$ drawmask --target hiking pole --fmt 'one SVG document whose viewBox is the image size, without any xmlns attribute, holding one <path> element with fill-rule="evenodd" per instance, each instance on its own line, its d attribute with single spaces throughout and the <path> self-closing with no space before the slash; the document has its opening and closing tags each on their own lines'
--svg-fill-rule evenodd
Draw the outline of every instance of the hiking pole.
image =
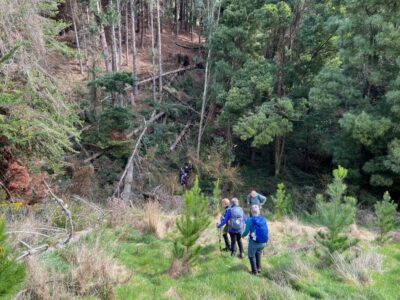
<svg viewBox="0 0 400 300">
<path fill-rule="evenodd" d="M 221 228 L 218 228 L 218 233 L 219 247 L 220 253 L 222 257 L 222 251 L 221 240 L 222 232 Z"/>
</svg>

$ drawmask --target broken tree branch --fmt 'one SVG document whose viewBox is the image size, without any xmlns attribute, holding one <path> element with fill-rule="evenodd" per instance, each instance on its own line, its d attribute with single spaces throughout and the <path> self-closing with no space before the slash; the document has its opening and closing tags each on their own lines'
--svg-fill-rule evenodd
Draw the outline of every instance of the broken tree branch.
<svg viewBox="0 0 400 300">
<path fill-rule="evenodd" d="M 48 182 L 44 181 L 45 184 L 48 189 L 49 192 L 55 202 L 60 206 L 67 217 L 69 221 L 70 227 L 70 231 L 67 238 L 60 244 L 63 245 L 64 245 L 68 243 L 72 237 L 74 229 L 73 223 L 72 220 L 72 214 L 64 204 L 64 201 L 55 195 L 50 187 L 47 183 Z"/>
<path fill-rule="evenodd" d="M 4 190 L 7 194 L 9 198 L 12 198 L 12 196 L 10 192 L 4 183 L 0 180 L 0 185 Z"/>
<path fill-rule="evenodd" d="M 178 136 L 175 141 L 170 147 L 170 151 L 173 151 L 175 148 L 179 143 L 188 130 L 191 125 L 191 121 L 188 121 L 187 123 L 181 132 Z"/>
<path fill-rule="evenodd" d="M 155 111 L 154 111 L 151 118 L 147 121 L 146 120 L 147 125 L 151 124 L 155 121 L 162 117 L 165 113 L 163 112 L 157 113 L 159 114 L 154 115 Z M 127 138 L 131 138 L 139 132 L 143 127 L 139 127 L 133 131 L 126 136 Z"/>
<path fill-rule="evenodd" d="M 32 255 L 36 253 L 46 251 L 49 247 L 49 245 L 47 244 L 43 244 L 43 245 L 33 248 L 27 250 L 23 252 L 20 256 L 16 258 L 16 261 L 19 261 L 23 259 L 24 257 Z"/>
<path fill-rule="evenodd" d="M 166 77 L 164 76 L 172 75 L 177 73 L 186 71 L 195 69 L 197 67 L 195 66 L 189 66 L 187 67 L 181 68 L 167 72 L 162 74 L 161 77 Z M 137 86 L 147 83 L 152 82 L 153 78 L 153 76 L 149 78 L 147 78 L 145 79 L 138 82 L 137 81 Z M 154 79 L 159 79 L 160 76 L 158 75 L 157 77 L 156 75 Z"/>
<path fill-rule="evenodd" d="M 93 155 L 84 160 L 85 165 L 87 163 L 88 163 L 93 160 L 97 158 L 103 154 L 103 152 L 98 152 Z"/>
<path fill-rule="evenodd" d="M 185 45 L 181 44 L 177 42 L 175 44 L 180 47 L 187 49 L 195 49 L 193 50 L 203 49 L 204 47 L 204 45 L 203 44 L 199 44 Z"/>
<path fill-rule="evenodd" d="M 119 198 L 120 194 L 120 188 L 122 181 L 123 181 L 128 169 L 134 158 L 139 148 L 139 146 L 144 135 L 147 130 L 147 123 L 145 119 L 144 122 L 144 127 L 141 134 L 137 140 L 133 151 L 127 163 L 123 173 L 113 194 L 113 197 L 117 194 Z"/>
</svg>

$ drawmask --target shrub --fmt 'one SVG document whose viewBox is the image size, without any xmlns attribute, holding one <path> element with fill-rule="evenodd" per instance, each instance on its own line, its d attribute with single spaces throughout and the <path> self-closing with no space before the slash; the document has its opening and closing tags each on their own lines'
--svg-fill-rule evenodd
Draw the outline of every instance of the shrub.
<svg viewBox="0 0 400 300">
<path fill-rule="evenodd" d="M 317 214 L 322 225 L 326 227 L 327 232 L 319 231 L 316 236 L 316 240 L 320 244 L 322 252 L 317 252 L 317 254 L 329 260 L 334 252 L 342 253 L 355 243 L 349 239 L 343 232 L 355 221 L 356 207 L 356 199 L 353 197 L 345 196 L 347 187 L 344 182 L 344 180 L 348 172 L 345 168 L 339 166 L 333 173 L 334 178 L 332 183 L 328 185 L 326 192 L 330 201 L 325 203 L 323 195 L 317 195 L 316 199 L 317 203 Z"/>
<path fill-rule="evenodd" d="M 385 192 L 383 197 L 383 201 L 377 202 L 374 206 L 377 217 L 377 221 L 379 230 L 378 242 L 383 243 L 388 240 L 388 233 L 395 228 L 396 224 L 396 216 L 397 204 L 393 202 L 389 193 L 390 192 Z"/>
<path fill-rule="evenodd" d="M 279 183 L 277 187 L 277 190 L 275 196 L 271 196 L 275 206 L 275 215 L 276 219 L 281 219 L 282 217 L 290 214 L 292 206 L 292 196 L 288 193 L 286 193 L 285 187 L 284 183 Z"/>
<path fill-rule="evenodd" d="M 210 219 L 208 213 L 208 199 L 201 191 L 199 187 L 199 179 L 196 177 L 193 188 L 184 194 L 184 208 L 183 213 L 176 223 L 179 235 L 174 244 L 173 253 L 175 260 L 171 268 L 177 265 L 180 265 L 181 270 L 178 274 L 187 274 L 190 270 L 190 265 L 194 264 L 199 255 L 201 247 L 195 244 L 203 231 L 207 228 L 210 223 Z M 178 260 L 182 263 L 177 263 Z"/>
<path fill-rule="evenodd" d="M 15 262 L 11 256 L 11 252 L 7 243 L 6 237 L 5 226 L 4 220 L 0 218 L 0 298 L 4 297 L 15 291 L 16 287 L 22 282 L 25 276 L 25 270 L 24 266 Z"/>
<path fill-rule="evenodd" d="M 383 266 L 383 257 L 379 254 L 374 251 L 368 251 L 370 252 L 364 253 L 353 259 L 347 259 L 342 255 L 337 253 L 332 256 L 333 261 L 335 269 L 339 276 L 344 279 L 357 284 L 366 284 L 371 283 L 372 279 L 372 272 L 370 271 L 382 272 Z"/>
</svg>

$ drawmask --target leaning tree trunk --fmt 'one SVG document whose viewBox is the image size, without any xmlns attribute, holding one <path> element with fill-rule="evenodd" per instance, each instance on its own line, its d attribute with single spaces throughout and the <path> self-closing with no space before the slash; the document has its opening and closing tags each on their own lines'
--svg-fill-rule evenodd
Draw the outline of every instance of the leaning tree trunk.
<svg viewBox="0 0 400 300">
<path fill-rule="evenodd" d="M 131 103 L 131 105 L 134 105 L 135 98 L 137 95 L 138 88 L 136 74 L 137 76 L 136 61 L 137 52 L 136 45 L 136 31 L 135 24 L 136 26 L 135 19 L 135 13 L 134 0 L 130 0 L 131 18 L 131 22 L 132 22 L 131 26 L 132 34 L 132 78 L 134 81 L 133 93 Z"/>
</svg>

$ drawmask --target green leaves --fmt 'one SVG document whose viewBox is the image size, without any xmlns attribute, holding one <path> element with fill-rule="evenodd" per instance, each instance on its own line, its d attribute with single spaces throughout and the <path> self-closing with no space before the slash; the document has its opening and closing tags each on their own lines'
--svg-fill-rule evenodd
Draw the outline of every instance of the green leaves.
<svg viewBox="0 0 400 300">
<path fill-rule="evenodd" d="M 388 237 L 388 233 L 396 227 L 396 219 L 397 205 L 392 200 L 390 194 L 386 191 L 383 197 L 383 201 L 378 202 L 374 205 L 375 211 L 377 218 L 377 223 L 379 231 L 379 237 L 377 238 L 378 242 L 382 243 L 386 242 L 389 238 Z"/>
<path fill-rule="evenodd" d="M 284 216 L 288 216 L 291 212 L 292 204 L 292 196 L 288 193 L 286 191 L 284 183 L 279 183 L 277 187 L 277 189 L 276 193 L 272 198 L 273 201 L 275 205 L 275 217 L 276 219 L 280 219 Z"/>
<path fill-rule="evenodd" d="M 292 122 L 297 116 L 297 115 L 292 102 L 289 98 L 284 97 L 282 98 L 275 98 L 261 105 L 257 111 L 239 119 L 239 122 L 234 127 L 235 134 L 239 135 L 242 140 L 253 138 L 252 146 L 257 147 L 271 143 L 276 136 L 283 136 L 292 131 L 293 126 Z"/>
<path fill-rule="evenodd" d="M 11 251 L 9 247 L 7 242 L 7 238 L 5 230 L 5 225 L 4 220 L 0 217 L 0 299 L 7 299 L 12 298 L 11 296 L 13 292 L 16 292 L 16 288 L 23 280 L 25 276 L 25 269 L 23 265 L 15 262 L 11 254 Z"/>
<path fill-rule="evenodd" d="M 325 201 L 323 195 L 317 195 L 316 199 L 317 207 L 317 215 L 322 225 L 326 227 L 327 232 L 319 232 L 316 237 L 317 242 L 320 244 L 321 248 L 318 254 L 330 260 L 331 254 L 337 252 L 341 253 L 348 249 L 353 243 L 343 232 L 355 221 L 356 207 L 356 198 L 345 195 L 347 187 L 344 182 L 348 172 L 345 168 L 339 166 L 333 173 L 334 178 L 332 183 L 328 185 L 326 193 L 329 199 L 329 203 Z"/>
<path fill-rule="evenodd" d="M 129 85 L 134 86 L 135 82 L 132 78 L 132 73 L 130 72 L 112 72 L 114 73 L 109 73 L 105 74 L 102 78 L 100 78 L 91 82 L 91 84 L 94 84 L 104 88 L 107 92 L 116 92 L 121 94 L 125 94 L 125 90 L 127 85 Z"/>
<path fill-rule="evenodd" d="M 210 219 L 208 213 L 209 200 L 200 190 L 198 177 L 196 177 L 194 185 L 191 190 L 185 192 L 184 197 L 184 209 L 183 213 L 176 223 L 177 228 L 180 236 L 175 241 L 173 255 L 178 259 L 182 259 L 187 268 L 196 261 L 200 253 L 201 248 L 196 243 L 203 231 L 207 228 L 210 223 Z"/>
</svg>

